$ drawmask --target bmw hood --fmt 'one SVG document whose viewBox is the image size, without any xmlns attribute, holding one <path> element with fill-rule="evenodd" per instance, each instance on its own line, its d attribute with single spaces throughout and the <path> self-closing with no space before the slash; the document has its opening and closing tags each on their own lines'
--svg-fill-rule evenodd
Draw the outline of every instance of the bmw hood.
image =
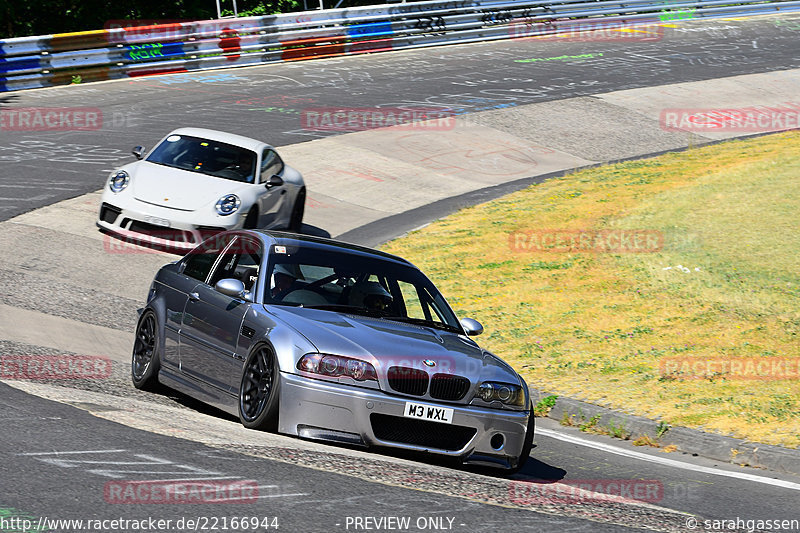
<svg viewBox="0 0 800 533">
<path fill-rule="evenodd" d="M 355 357 L 372 363 L 380 376 L 385 376 L 388 369 L 393 366 L 408 367 L 425 371 L 430 374 L 443 373 L 464 376 L 474 383 L 480 380 L 491 380 L 515 383 L 521 382 L 518 375 L 508 364 L 492 354 L 482 349 L 473 341 L 465 336 L 437 329 L 387 320 L 343 313 L 297 307 L 269 306 L 269 312 L 307 338 L 322 353 Z"/>
<path fill-rule="evenodd" d="M 132 168 L 125 169 L 131 173 L 131 183 L 134 197 L 138 200 L 160 206 L 187 211 L 194 211 L 210 204 L 213 205 L 220 197 L 248 188 L 249 184 L 152 163 L 145 161 L 140 161 Z"/>
</svg>

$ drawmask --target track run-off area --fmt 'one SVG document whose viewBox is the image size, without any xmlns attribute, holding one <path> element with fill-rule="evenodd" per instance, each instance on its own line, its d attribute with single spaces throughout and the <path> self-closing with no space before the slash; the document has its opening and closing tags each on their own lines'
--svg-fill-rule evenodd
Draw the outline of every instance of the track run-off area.
<svg viewBox="0 0 800 533">
<path fill-rule="evenodd" d="M 191 530 L 185 519 L 217 518 L 246 517 L 270 518 L 254 530 L 269 530 L 275 521 L 283 531 L 617 531 L 643 529 L 659 531 L 748 530 L 747 520 L 799 520 L 800 477 L 724 464 L 699 457 L 633 448 L 630 443 L 582 433 L 539 418 L 536 445 L 525 468 L 509 480 L 421 459 L 333 446 L 246 430 L 237 421 L 177 395 L 141 393 L 130 385 L 128 365 L 136 318 L 156 269 L 176 257 L 119 244 L 94 228 L 101 190 L 109 171 L 131 160 L 131 146 L 150 147 L 168 131 L 181 126 L 207 127 L 253 137 L 278 146 L 283 159 L 303 173 L 309 192 L 304 231 L 373 246 L 465 206 L 578 167 L 685 148 L 746 134 L 673 131 L 663 123 L 663 110 L 800 106 L 800 15 L 781 15 L 665 24 L 654 41 L 627 31 L 619 40 L 526 39 L 174 75 L 0 94 L 0 110 L 91 109 L 100 118 L 96 128 L 56 131 L 0 127 L 0 280 L 4 287 L 0 310 L 0 348 L 4 355 L 101 355 L 113 360 L 110 378 L 70 382 L 8 381 L 0 384 L 5 434 L 1 463 L 3 515 L 32 521 L 66 519 L 172 519 L 169 531 Z M 124 505 L 113 482 L 157 479 L 248 480 L 258 495 L 250 500 L 184 505 Z M 398 127 L 357 131 L 327 127 L 308 119 L 329 111 L 369 109 L 392 111 L 446 110 L 457 118 L 429 128 Z M 570 482 L 598 488 L 614 482 L 626 487 L 621 498 L 552 498 Z M 127 530 L 107 524 L 98 528 L 44 522 L 52 530 Z M 704 520 L 739 520 L 736 528 L 709 528 Z"/>
</svg>

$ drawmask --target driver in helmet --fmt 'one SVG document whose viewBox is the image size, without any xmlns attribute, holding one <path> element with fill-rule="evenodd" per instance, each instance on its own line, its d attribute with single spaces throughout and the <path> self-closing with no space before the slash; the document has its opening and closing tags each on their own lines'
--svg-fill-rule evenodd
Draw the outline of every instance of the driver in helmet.
<svg viewBox="0 0 800 533">
<path fill-rule="evenodd" d="M 273 269 L 272 274 L 272 280 L 270 294 L 273 299 L 277 298 L 281 299 L 294 289 L 296 282 L 304 278 L 297 264 L 276 264 Z"/>
<path fill-rule="evenodd" d="M 391 306 L 393 299 L 391 295 L 380 283 L 372 281 L 358 283 L 354 286 L 350 294 L 350 304 L 356 306 L 363 307 L 372 311 L 384 311 Z"/>
</svg>

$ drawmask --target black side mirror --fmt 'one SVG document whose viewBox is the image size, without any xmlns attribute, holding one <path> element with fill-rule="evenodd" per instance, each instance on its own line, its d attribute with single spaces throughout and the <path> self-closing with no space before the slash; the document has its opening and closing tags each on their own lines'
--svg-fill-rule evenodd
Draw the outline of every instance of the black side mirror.
<svg viewBox="0 0 800 533">
<path fill-rule="evenodd" d="M 142 160 L 144 154 L 144 150 L 143 146 L 136 146 L 132 149 L 132 153 L 138 160 Z"/>
<path fill-rule="evenodd" d="M 268 189 L 273 187 L 280 186 L 284 184 L 284 180 L 279 176 L 277 175 L 273 175 L 266 181 L 266 186 Z"/>
</svg>

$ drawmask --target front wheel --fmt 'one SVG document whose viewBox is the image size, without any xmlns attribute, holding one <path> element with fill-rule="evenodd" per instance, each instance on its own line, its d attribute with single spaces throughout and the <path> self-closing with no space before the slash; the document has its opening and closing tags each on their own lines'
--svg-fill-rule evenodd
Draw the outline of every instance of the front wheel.
<svg viewBox="0 0 800 533">
<path fill-rule="evenodd" d="M 288 230 L 297 233 L 301 231 L 302 221 L 304 214 L 304 210 L 306 195 L 306 191 L 303 187 L 298 193 L 298 194 L 293 207 Z"/>
<path fill-rule="evenodd" d="M 517 465 L 513 468 L 505 471 L 504 475 L 512 475 L 520 471 L 524 466 L 530 454 L 532 447 L 535 428 L 535 420 L 533 410 L 533 408 L 531 408 L 529 419 L 525 434 L 523 448 L 517 460 Z"/>
<path fill-rule="evenodd" d="M 148 310 L 142 314 L 137 325 L 133 350 L 131 372 L 133 384 L 137 389 L 154 390 L 158 387 L 158 374 L 160 367 L 160 358 L 159 354 L 160 346 L 159 332 L 155 312 Z"/>
<path fill-rule="evenodd" d="M 266 345 L 260 345 L 250 353 L 245 363 L 239 394 L 239 419 L 246 428 L 273 431 L 277 429 L 280 380 L 276 358 L 271 348 Z"/>
</svg>

